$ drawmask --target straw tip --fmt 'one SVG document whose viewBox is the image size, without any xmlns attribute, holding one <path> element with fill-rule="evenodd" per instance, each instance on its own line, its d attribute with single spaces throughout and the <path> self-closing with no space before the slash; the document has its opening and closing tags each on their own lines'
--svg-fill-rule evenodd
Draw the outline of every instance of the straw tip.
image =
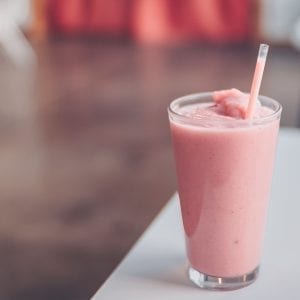
<svg viewBox="0 0 300 300">
<path fill-rule="evenodd" d="M 259 52 L 258 56 L 261 58 L 266 58 L 268 52 L 269 46 L 268 44 L 260 44 L 259 51 Z"/>
</svg>

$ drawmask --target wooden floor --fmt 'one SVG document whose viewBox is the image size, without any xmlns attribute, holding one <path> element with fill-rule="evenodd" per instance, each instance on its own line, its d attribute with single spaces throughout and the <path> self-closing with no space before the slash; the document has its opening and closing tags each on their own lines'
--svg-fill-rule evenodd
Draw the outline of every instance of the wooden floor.
<svg viewBox="0 0 300 300">
<path fill-rule="evenodd" d="M 155 48 L 137 47 L 126 42 L 102 41 L 56 40 L 34 46 L 38 56 L 39 63 L 36 69 L 22 69 L 11 64 L 4 59 L 0 59 L 0 192 L 0 260 L 0 299 L 13 300 L 88 299 L 98 288 L 175 190 L 175 180 L 166 109 L 169 102 L 176 97 L 193 92 L 234 87 L 248 91 L 256 57 L 256 47 L 214 47 L 200 44 L 169 48 Z M 288 48 L 272 48 L 263 81 L 263 93 L 282 101 L 284 108 L 282 126 L 300 126 L 300 54 Z"/>
</svg>

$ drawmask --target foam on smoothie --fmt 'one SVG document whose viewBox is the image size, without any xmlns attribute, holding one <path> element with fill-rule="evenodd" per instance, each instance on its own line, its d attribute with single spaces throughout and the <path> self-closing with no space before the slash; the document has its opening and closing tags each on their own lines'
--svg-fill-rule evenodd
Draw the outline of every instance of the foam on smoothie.
<svg viewBox="0 0 300 300">
<path fill-rule="evenodd" d="M 203 122 L 203 127 L 219 127 L 228 126 L 228 121 L 231 120 L 245 119 L 249 100 L 249 94 L 244 93 L 238 90 L 239 89 L 232 89 L 217 91 L 213 92 L 213 102 L 191 105 L 185 108 L 182 112 L 183 115 L 196 119 Z M 257 101 L 253 117 L 252 119 L 257 119 L 268 116 L 274 112 L 269 108 L 262 106 L 260 102 Z"/>
</svg>

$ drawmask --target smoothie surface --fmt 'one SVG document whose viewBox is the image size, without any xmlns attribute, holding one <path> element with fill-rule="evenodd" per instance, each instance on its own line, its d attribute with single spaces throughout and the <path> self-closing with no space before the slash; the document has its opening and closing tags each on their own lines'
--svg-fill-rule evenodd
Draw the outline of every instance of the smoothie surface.
<svg viewBox="0 0 300 300">
<path fill-rule="evenodd" d="M 226 90 L 217 91 L 213 92 L 213 102 L 190 105 L 181 110 L 181 114 L 188 117 L 199 120 L 201 125 L 204 127 L 227 127 L 228 121 L 233 120 L 241 120 L 245 119 L 246 111 L 249 99 L 249 94 L 244 93 L 236 89 L 230 89 Z M 262 106 L 260 102 L 257 101 L 253 118 L 255 120 L 272 114 L 273 112 L 270 108 Z"/>
</svg>

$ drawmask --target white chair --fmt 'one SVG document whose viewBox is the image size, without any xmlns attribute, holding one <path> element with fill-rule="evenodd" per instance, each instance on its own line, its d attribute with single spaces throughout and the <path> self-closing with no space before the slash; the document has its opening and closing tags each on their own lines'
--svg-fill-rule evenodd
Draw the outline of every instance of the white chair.
<svg viewBox="0 0 300 300">
<path fill-rule="evenodd" d="M 27 25 L 30 20 L 30 0 L 0 0 L 0 46 L 4 51 L 8 59 L 10 59 L 14 64 L 19 65 L 30 65 L 36 61 L 35 54 L 29 42 L 24 35 L 21 28 Z"/>
</svg>

